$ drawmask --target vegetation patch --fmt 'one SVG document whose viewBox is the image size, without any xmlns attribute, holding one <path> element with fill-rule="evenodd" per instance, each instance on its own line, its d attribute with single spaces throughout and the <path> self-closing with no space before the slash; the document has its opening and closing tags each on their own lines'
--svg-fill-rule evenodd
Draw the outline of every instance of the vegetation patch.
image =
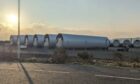
<svg viewBox="0 0 140 84">
<path fill-rule="evenodd" d="M 94 64 L 95 61 L 94 58 L 93 54 L 89 54 L 88 52 L 81 52 L 77 54 L 78 58 L 78 62 L 80 63 L 89 64 Z"/>
<path fill-rule="evenodd" d="M 49 59 L 50 64 L 51 63 L 55 63 L 59 64 L 64 63 L 66 62 L 67 58 L 66 50 L 62 48 L 57 48 L 54 53 Z"/>
</svg>

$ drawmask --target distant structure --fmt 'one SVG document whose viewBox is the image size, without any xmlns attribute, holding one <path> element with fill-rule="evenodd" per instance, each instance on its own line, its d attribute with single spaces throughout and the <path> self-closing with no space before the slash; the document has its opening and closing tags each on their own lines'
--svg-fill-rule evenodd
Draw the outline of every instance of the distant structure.
<svg viewBox="0 0 140 84">
<path fill-rule="evenodd" d="M 10 44 L 13 45 L 17 45 L 17 35 L 11 35 L 10 38 Z"/>
<path fill-rule="evenodd" d="M 55 34 L 46 34 L 44 38 L 44 47 L 47 48 L 55 48 L 56 46 L 56 39 L 57 35 Z"/>
<path fill-rule="evenodd" d="M 89 49 L 108 49 L 110 47 L 129 47 L 140 48 L 140 38 L 118 38 L 110 40 L 106 37 L 100 36 L 94 36 L 82 35 L 66 34 L 58 33 L 60 34 L 48 34 L 44 35 L 40 34 L 30 35 L 20 35 L 20 45 L 24 45 L 28 47 L 35 47 L 40 48 L 38 47 L 47 48 L 72 48 Z M 17 35 L 11 35 L 10 38 L 10 44 L 13 45 L 17 45 Z"/>
<path fill-rule="evenodd" d="M 26 35 L 25 40 L 25 46 L 29 47 L 33 47 L 34 37 L 34 35 Z"/>
<path fill-rule="evenodd" d="M 33 42 L 33 46 L 36 47 L 44 47 L 44 35 L 36 34 L 35 36 L 34 34 Z"/>
<path fill-rule="evenodd" d="M 57 39 L 56 37 L 57 41 L 56 47 L 57 45 L 57 47 L 68 48 L 74 48 L 89 49 L 99 48 L 102 49 L 108 49 L 109 45 L 110 47 L 110 42 L 108 38 L 106 37 L 96 36 L 92 36 L 80 35 L 66 34 L 58 34 Z"/>
<path fill-rule="evenodd" d="M 140 38 L 134 38 L 133 41 L 133 46 L 137 48 L 140 48 Z"/>
<path fill-rule="evenodd" d="M 116 38 L 118 39 L 113 39 L 112 43 L 113 47 L 124 47 L 128 46 L 129 47 L 133 47 L 140 48 L 140 38 Z"/>
</svg>

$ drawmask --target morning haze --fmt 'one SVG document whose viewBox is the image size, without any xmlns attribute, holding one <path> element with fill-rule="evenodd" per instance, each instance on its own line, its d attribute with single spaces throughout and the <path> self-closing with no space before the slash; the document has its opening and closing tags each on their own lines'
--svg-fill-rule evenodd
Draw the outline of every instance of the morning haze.
<svg viewBox="0 0 140 84">
<path fill-rule="evenodd" d="M 139 0 L 21 0 L 21 33 L 24 34 L 33 34 L 40 33 L 38 34 L 55 33 L 67 33 L 82 34 L 95 35 L 99 35 L 106 36 L 111 38 L 128 37 L 138 37 L 140 34 L 139 35 L 140 27 L 139 23 L 140 21 L 140 4 L 139 6 L 140 2 Z M 9 39 L 10 34 L 17 34 L 17 0 L 1 0 L 0 3 L 1 7 L 0 8 L 0 27 L 1 29 L 0 38 L 4 40 Z"/>
</svg>

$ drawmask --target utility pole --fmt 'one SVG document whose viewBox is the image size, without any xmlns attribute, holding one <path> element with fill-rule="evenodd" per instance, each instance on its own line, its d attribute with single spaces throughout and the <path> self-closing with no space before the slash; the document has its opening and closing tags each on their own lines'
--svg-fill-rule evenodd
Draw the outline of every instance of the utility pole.
<svg viewBox="0 0 140 84">
<path fill-rule="evenodd" d="M 18 0 L 18 35 L 17 39 L 18 37 L 17 41 L 18 40 L 17 44 L 18 48 L 17 53 L 18 58 L 20 61 L 20 0 Z"/>
</svg>

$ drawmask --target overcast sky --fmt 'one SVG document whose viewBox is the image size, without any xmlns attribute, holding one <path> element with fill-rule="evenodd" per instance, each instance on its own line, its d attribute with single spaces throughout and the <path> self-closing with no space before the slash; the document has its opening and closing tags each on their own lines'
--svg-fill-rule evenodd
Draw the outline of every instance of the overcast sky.
<svg viewBox="0 0 140 84">
<path fill-rule="evenodd" d="M 38 34 L 55 33 L 67 33 L 80 34 L 84 34 L 102 36 L 106 36 L 110 38 L 129 37 L 140 37 L 140 32 L 139 34 L 140 28 L 140 0 L 21 0 L 21 30 L 22 34 L 33 34 L 40 33 Z M 6 15 L 11 14 L 17 15 L 17 0 L 0 0 L 0 33 L 0 39 L 8 39 L 10 34 L 17 34 L 16 32 L 17 25 L 12 23 L 7 22 L 6 17 Z"/>
</svg>

